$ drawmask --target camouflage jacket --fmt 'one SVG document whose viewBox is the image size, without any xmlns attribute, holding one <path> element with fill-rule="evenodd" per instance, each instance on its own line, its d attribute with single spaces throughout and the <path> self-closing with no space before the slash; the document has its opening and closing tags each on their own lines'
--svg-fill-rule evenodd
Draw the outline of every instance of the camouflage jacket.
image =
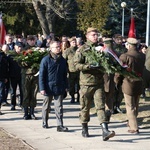
<svg viewBox="0 0 150 150">
<path fill-rule="evenodd" d="M 68 64 L 68 68 L 69 72 L 76 72 L 76 69 L 74 63 L 74 58 L 77 48 L 78 47 L 69 47 L 71 48 L 67 48 L 63 53 L 63 56 L 66 60 Z"/>
<path fill-rule="evenodd" d="M 113 46 L 113 50 L 114 50 L 118 57 L 122 54 L 126 52 L 127 52 L 127 50 L 123 45 L 115 44 Z"/>
<path fill-rule="evenodd" d="M 99 84 L 103 85 L 103 73 L 97 68 L 91 68 L 88 59 L 85 55 L 85 54 L 87 51 L 92 49 L 94 47 L 98 45 L 94 44 L 93 44 L 89 41 L 88 41 L 77 50 L 75 55 L 74 58 L 74 64 L 76 68 L 76 69 L 80 71 L 80 85 L 101 85 Z"/>
</svg>

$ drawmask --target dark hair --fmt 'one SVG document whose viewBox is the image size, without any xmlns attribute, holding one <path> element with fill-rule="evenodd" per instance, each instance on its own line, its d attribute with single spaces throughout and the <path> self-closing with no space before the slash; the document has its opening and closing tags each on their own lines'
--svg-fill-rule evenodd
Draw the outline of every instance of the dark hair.
<svg viewBox="0 0 150 150">
<path fill-rule="evenodd" d="M 35 40 L 35 36 L 33 35 L 28 35 L 27 38 L 27 40 Z"/>
</svg>

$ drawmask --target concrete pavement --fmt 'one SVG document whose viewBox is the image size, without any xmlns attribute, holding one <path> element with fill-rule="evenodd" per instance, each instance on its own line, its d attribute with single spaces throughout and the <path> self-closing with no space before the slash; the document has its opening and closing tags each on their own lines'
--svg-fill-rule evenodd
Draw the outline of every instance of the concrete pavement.
<svg viewBox="0 0 150 150">
<path fill-rule="evenodd" d="M 107 141 L 103 141 L 101 136 L 102 132 L 96 115 L 91 115 L 91 119 L 89 125 L 89 130 L 90 138 L 83 138 L 81 135 L 81 126 L 78 118 L 79 112 L 79 108 L 80 108 L 78 103 L 70 104 L 69 95 L 64 101 L 64 126 L 67 126 L 69 128 L 69 132 L 61 133 L 56 131 L 56 122 L 53 103 L 52 104 L 52 110 L 50 114 L 49 123 L 48 121 L 50 127 L 47 129 L 42 128 L 41 112 L 42 102 L 42 97 L 39 93 L 37 96 L 37 106 L 35 109 L 35 114 L 38 118 L 38 120 L 23 120 L 23 113 L 20 107 L 17 106 L 15 111 L 11 111 L 9 106 L 2 106 L 2 111 L 3 115 L 0 116 L 0 126 L 11 134 L 12 134 L 26 142 L 36 150 L 100 150 L 98 149 L 105 150 L 150 150 L 150 128 L 140 128 L 140 135 L 132 135 L 127 132 L 128 128 L 126 126 L 126 122 L 122 122 L 116 118 L 114 114 L 112 117 L 111 122 L 108 129 L 116 131 L 116 136 L 112 138 Z M 123 119 L 126 120 L 126 118 Z"/>
</svg>

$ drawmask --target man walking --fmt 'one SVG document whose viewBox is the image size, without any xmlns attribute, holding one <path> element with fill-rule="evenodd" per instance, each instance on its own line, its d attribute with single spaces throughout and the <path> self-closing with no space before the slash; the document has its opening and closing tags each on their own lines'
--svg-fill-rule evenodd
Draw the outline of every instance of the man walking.
<svg viewBox="0 0 150 150">
<path fill-rule="evenodd" d="M 139 132 L 137 120 L 139 103 L 139 99 L 142 92 L 143 87 L 142 86 L 143 81 L 139 78 L 140 79 L 136 79 L 129 77 L 125 77 L 122 82 L 122 92 L 123 90 L 125 100 L 126 110 L 128 121 L 127 126 L 128 124 L 129 128 L 128 132 L 134 134 Z M 135 72 L 142 77 L 143 70 L 144 68 L 145 56 L 139 52 L 138 53 L 137 46 L 138 42 L 137 39 L 133 38 L 128 38 L 127 41 L 126 47 L 128 50 L 128 51 L 120 56 L 120 60 L 121 60 L 123 64 L 127 64 L 130 69 Z"/>
<path fill-rule="evenodd" d="M 52 41 L 50 44 L 50 51 L 49 55 L 45 56 L 42 60 L 40 65 L 39 80 L 39 85 L 40 93 L 44 96 L 43 103 L 42 112 L 43 128 L 48 128 L 48 120 L 50 108 L 50 102 L 51 104 L 53 97 L 54 99 L 54 104 L 57 123 L 57 131 L 59 132 L 63 132 L 68 131 L 68 128 L 63 126 L 63 106 L 62 102 L 64 98 L 63 97 L 64 94 L 66 89 L 67 89 L 67 65 L 66 61 L 62 56 L 60 46 L 60 42 L 56 41 Z"/>
<path fill-rule="evenodd" d="M 75 102 L 75 93 L 77 93 L 77 99 L 76 101 L 79 102 L 79 73 L 80 72 L 76 71 L 74 64 L 74 56 L 77 49 L 76 39 L 77 38 L 73 37 L 69 39 L 68 39 L 70 43 L 70 47 L 65 50 L 63 54 L 63 56 L 66 60 L 68 65 L 68 70 L 69 78 L 68 76 L 69 82 L 69 93 L 71 97 L 71 101 L 69 102 L 73 103 Z"/>
<path fill-rule="evenodd" d="M 88 128 L 88 123 L 90 120 L 90 114 L 89 114 L 92 101 L 94 100 L 96 110 L 99 122 L 102 128 L 103 133 L 103 140 L 106 141 L 115 135 L 115 132 L 113 131 L 109 131 L 108 128 L 108 122 L 106 119 L 105 112 L 104 93 L 104 86 L 103 73 L 98 69 L 92 67 L 85 53 L 89 50 L 91 50 L 91 51 L 97 46 L 98 40 L 98 32 L 96 28 L 88 28 L 87 30 L 86 39 L 87 37 L 87 42 L 78 49 L 75 55 L 74 61 L 75 63 L 76 69 L 80 71 L 80 99 L 81 111 L 79 117 L 82 124 L 82 136 L 85 137 L 89 137 Z"/>
</svg>

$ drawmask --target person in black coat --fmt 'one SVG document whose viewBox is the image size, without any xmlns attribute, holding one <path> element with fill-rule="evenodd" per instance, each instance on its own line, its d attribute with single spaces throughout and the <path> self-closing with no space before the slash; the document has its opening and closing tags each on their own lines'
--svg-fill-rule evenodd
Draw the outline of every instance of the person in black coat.
<svg viewBox="0 0 150 150">
<path fill-rule="evenodd" d="M 54 98 L 54 102 L 56 118 L 57 122 L 57 131 L 59 132 L 63 132 L 68 131 L 68 128 L 63 126 L 63 106 L 62 102 L 64 98 L 64 95 L 68 85 L 67 84 L 67 64 L 66 60 L 62 57 L 60 46 L 60 42 L 58 41 L 52 41 L 50 44 L 50 51 L 49 55 L 45 56 L 42 60 L 40 65 L 39 78 L 39 85 L 40 93 L 44 96 L 43 103 L 42 112 L 43 128 L 48 128 L 48 118 L 50 110 L 50 104 L 53 98 Z"/>
<path fill-rule="evenodd" d="M 15 110 L 16 102 L 16 94 L 17 86 L 19 87 L 20 99 L 19 105 L 22 106 L 23 95 L 22 91 L 21 78 L 21 68 L 18 63 L 14 60 L 14 56 L 20 53 L 22 49 L 22 43 L 20 42 L 16 42 L 15 45 L 14 53 L 9 55 L 8 57 L 9 59 L 9 74 L 10 80 L 11 96 L 11 110 Z"/>
<path fill-rule="evenodd" d="M 5 97 L 5 83 L 9 80 L 7 80 L 9 75 L 8 70 L 8 60 L 6 54 L 4 52 L 0 51 L 0 116 L 2 114 L 1 111 L 1 103 L 4 101 Z"/>
</svg>

